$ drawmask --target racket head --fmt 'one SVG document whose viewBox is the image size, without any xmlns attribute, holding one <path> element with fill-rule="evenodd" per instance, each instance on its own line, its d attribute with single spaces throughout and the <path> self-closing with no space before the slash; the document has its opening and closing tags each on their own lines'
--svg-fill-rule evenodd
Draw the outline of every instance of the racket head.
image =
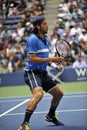
<svg viewBox="0 0 87 130">
<path fill-rule="evenodd" d="M 56 51 L 59 57 L 60 56 L 61 56 L 65 58 L 69 56 L 70 54 L 70 49 L 71 49 L 70 45 L 66 40 L 62 39 L 57 39 L 57 40 L 55 44 Z"/>
</svg>

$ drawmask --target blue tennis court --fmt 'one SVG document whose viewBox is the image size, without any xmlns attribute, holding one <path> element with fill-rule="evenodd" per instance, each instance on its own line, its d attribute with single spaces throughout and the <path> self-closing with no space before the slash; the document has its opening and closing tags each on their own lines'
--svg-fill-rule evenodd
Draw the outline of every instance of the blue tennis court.
<svg viewBox="0 0 87 130">
<path fill-rule="evenodd" d="M 32 116 L 31 120 L 30 121 L 31 126 L 31 130 L 87 130 L 87 93 L 80 93 L 78 94 L 65 94 L 61 101 L 57 110 L 58 114 L 59 117 L 62 122 L 64 122 L 65 125 L 63 126 L 56 126 L 53 124 L 44 120 L 44 117 L 48 111 L 48 110 L 50 106 L 50 102 L 51 96 L 44 96 L 43 98 L 38 105 L 37 109 L 36 110 Z M 16 98 L 0 98 L 0 130 L 7 130 L 5 129 L 12 130 L 17 130 L 19 126 L 22 122 L 23 120 L 26 107 L 27 103 L 31 97 L 18 97 Z"/>
</svg>

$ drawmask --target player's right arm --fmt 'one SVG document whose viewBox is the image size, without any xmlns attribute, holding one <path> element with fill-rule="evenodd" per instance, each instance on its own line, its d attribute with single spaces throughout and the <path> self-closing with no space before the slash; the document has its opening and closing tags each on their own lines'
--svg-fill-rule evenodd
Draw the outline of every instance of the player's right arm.
<svg viewBox="0 0 87 130">
<path fill-rule="evenodd" d="M 42 63 L 46 62 L 51 63 L 51 62 L 58 63 L 62 63 L 63 58 L 59 57 L 53 57 L 43 58 L 37 57 L 37 55 L 32 53 L 30 55 L 29 53 L 31 63 Z"/>
<path fill-rule="evenodd" d="M 33 63 L 37 64 L 35 63 L 40 63 L 49 62 L 47 63 L 51 62 L 60 63 L 62 62 L 62 58 L 58 57 L 50 57 L 42 58 L 37 55 L 38 50 L 38 46 L 37 48 L 38 44 L 37 37 L 34 35 L 30 36 L 27 40 L 27 52 L 31 62 L 31 63 L 35 64 Z"/>
</svg>

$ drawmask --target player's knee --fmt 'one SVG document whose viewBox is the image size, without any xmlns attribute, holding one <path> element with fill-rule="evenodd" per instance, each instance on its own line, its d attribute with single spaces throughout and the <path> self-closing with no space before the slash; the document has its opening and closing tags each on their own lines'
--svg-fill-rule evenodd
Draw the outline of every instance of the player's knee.
<svg viewBox="0 0 87 130">
<path fill-rule="evenodd" d="M 53 96 L 57 99 L 60 100 L 63 96 L 63 92 L 61 90 L 57 95 Z"/>
<path fill-rule="evenodd" d="M 37 97 L 36 95 L 37 99 L 41 99 L 43 96 L 43 92 L 38 92 Z"/>
<path fill-rule="evenodd" d="M 63 93 L 62 91 L 60 95 L 61 95 L 61 99 L 62 98 L 64 94 Z"/>
<path fill-rule="evenodd" d="M 63 92 L 61 92 L 63 91 L 59 92 L 58 97 L 60 100 L 63 96 Z"/>
<path fill-rule="evenodd" d="M 34 97 L 36 101 L 37 102 L 38 102 L 42 99 L 43 95 L 43 92 L 37 92 L 37 93 Z"/>
</svg>

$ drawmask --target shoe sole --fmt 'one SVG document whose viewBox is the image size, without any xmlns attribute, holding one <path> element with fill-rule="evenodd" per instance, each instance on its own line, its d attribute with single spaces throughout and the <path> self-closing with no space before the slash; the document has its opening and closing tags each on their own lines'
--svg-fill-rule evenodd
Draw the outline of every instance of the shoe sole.
<svg viewBox="0 0 87 130">
<path fill-rule="evenodd" d="M 56 124 L 50 120 L 49 120 L 45 117 L 44 119 L 47 121 L 52 123 L 57 126 L 63 126 L 65 124 Z"/>
</svg>

